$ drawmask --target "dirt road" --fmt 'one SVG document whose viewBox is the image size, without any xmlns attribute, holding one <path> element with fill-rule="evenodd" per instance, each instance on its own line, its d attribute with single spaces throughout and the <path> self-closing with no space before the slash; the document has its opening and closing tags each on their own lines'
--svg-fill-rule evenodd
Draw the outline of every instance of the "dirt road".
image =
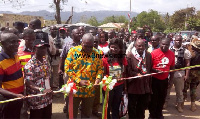
<svg viewBox="0 0 200 119">
<path fill-rule="evenodd" d="M 190 99 L 189 99 L 185 102 L 184 111 L 183 113 L 180 113 L 176 110 L 175 105 L 176 96 L 174 91 L 174 87 L 173 86 L 172 91 L 170 94 L 170 101 L 166 110 L 164 110 L 164 113 L 165 119 L 200 119 L 200 102 L 196 101 L 197 107 L 197 111 L 194 112 L 190 111 Z M 63 110 L 64 102 L 63 97 L 57 98 L 55 96 L 53 103 L 53 112 L 52 119 L 65 119 L 66 117 L 64 112 L 63 114 Z M 200 99 L 200 87 L 198 87 L 198 90 L 197 95 L 198 93 L 197 99 Z M 145 115 L 146 119 L 148 119 L 148 118 L 149 113 L 147 109 Z M 188 97 L 190 97 L 189 95 L 189 91 L 188 93 Z M 93 115 L 91 118 L 95 118 Z M 80 118 L 80 115 L 79 116 Z"/>
</svg>

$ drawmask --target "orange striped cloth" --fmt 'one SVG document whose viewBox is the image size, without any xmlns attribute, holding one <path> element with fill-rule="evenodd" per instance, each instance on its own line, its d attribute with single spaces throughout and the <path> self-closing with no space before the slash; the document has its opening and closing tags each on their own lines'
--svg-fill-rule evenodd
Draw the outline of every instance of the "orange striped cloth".
<svg viewBox="0 0 200 119">
<path fill-rule="evenodd" d="M 14 55 L 16 56 L 14 58 L 10 58 L 6 53 L 2 52 L 1 54 L 0 52 L 0 79 L 2 82 L 2 88 L 9 91 L 17 94 L 22 93 L 23 93 L 24 89 L 24 80 L 22 72 L 22 67 L 20 63 L 20 61 L 18 55 Z"/>
</svg>

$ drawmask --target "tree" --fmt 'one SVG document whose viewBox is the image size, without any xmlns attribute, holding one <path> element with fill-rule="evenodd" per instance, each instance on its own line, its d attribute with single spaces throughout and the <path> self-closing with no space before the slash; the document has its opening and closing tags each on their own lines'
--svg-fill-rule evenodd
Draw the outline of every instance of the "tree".
<svg viewBox="0 0 200 119">
<path fill-rule="evenodd" d="M 54 6 L 56 11 L 55 18 L 57 22 L 57 24 L 61 24 L 61 18 L 60 13 L 62 9 L 62 7 L 61 9 L 63 3 L 64 4 L 66 2 L 68 2 L 68 0 L 53 0 L 53 4 L 49 7 L 54 8 Z M 71 15 L 68 19 L 72 19 L 70 17 L 72 17 Z M 87 4 L 87 1 L 85 1 L 85 4 Z M 69 22 L 68 20 L 66 23 Z M 62 3 L 62 4 L 61 4 L 61 3 Z"/>
<path fill-rule="evenodd" d="M 79 22 L 86 23 L 88 18 L 87 17 L 86 15 L 82 15 L 80 18 Z"/>
<path fill-rule="evenodd" d="M 159 15 L 157 11 L 151 10 L 148 12 L 144 11 L 137 15 L 137 17 L 135 21 L 133 21 L 135 26 L 132 28 L 136 29 L 138 27 L 144 27 L 142 26 L 147 25 L 151 27 L 153 31 L 154 31 L 158 32 L 163 31 L 165 30 L 165 26 L 164 19 L 163 21 L 161 15 Z M 132 23 L 131 25 L 133 25 Z"/>
<path fill-rule="evenodd" d="M 90 20 L 89 18 L 87 22 L 87 23 L 93 26 L 98 26 L 99 24 L 96 18 L 97 17 L 91 16 Z"/>
<path fill-rule="evenodd" d="M 170 23 L 172 27 L 173 28 L 183 30 L 188 28 L 184 25 L 186 25 L 186 21 L 190 18 L 195 16 L 195 8 L 193 7 L 189 8 L 183 9 L 176 11 L 175 12 L 171 17 L 170 19 Z"/>
<path fill-rule="evenodd" d="M 102 24 L 109 23 L 124 23 L 128 21 L 125 16 L 121 15 L 122 16 L 116 16 L 112 15 L 114 16 L 105 17 L 102 23 Z"/>
<path fill-rule="evenodd" d="M 26 0 L 1 0 L 4 4 L 8 3 L 12 4 L 12 7 L 19 9 L 23 6 L 26 4 L 24 4 Z"/>
<path fill-rule="evenodd" d="M 57 24 L 61 24 L 61 18 L 60 14 L 61 10 L 61 1 L 63 4 L 67 1 L 65 0 L 53 0 L 53 5 L 49 6 L 52 7 L 56 6 L 55 7 L 56 13 L 55 15 L 55 19 L 57 22 Z"/>
</svg>

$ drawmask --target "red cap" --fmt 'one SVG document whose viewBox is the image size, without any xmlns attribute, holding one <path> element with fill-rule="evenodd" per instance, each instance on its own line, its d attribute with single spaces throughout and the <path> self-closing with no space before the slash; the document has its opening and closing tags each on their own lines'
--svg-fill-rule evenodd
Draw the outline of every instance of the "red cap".
<svg viewBox="0 0 200 119">
<path fill-rule="evenodd" d="M 130 32 L 133 34 L 134 34 L 138 33 L 135 31 Z"/>
<path fill-rule="evenodd" d="M 62 27 L 58 30 L 65 30 L 66 32 L 66 28 Z"/>
</svg>

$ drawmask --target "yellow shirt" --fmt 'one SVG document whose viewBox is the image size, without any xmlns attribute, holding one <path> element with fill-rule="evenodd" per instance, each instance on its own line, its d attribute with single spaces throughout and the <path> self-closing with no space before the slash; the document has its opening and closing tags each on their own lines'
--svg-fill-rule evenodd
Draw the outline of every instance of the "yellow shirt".
<svg viewBox="0 0 200 119">
<path fill-rule="evenodd" d="M 82 51 L 82 46 L 80 45 L 75 47 L 74 47 L 69 50 L 67 57 L 65 61 L 65 71 L 69 77 L 69 81 L 74 81 L 77 85 L 78 87 L 78 83 L 82 80 L 86 80 L 90 81 L 90 83 L 94 84 L 96 79 L 99 78 L 101 79 L 103 74 L 103 62 L 101 57 L 102 55 L 100 51 L 94 48 L 90 54 L 87 54 Z M 77 89 L 77 93 L 73 96 L 76 97 L 93 97 L 95 92 L 94 89 L 94 87 L 89 88 L 85 88 L 81 87 L 82 88 Z"/>
</svg>

